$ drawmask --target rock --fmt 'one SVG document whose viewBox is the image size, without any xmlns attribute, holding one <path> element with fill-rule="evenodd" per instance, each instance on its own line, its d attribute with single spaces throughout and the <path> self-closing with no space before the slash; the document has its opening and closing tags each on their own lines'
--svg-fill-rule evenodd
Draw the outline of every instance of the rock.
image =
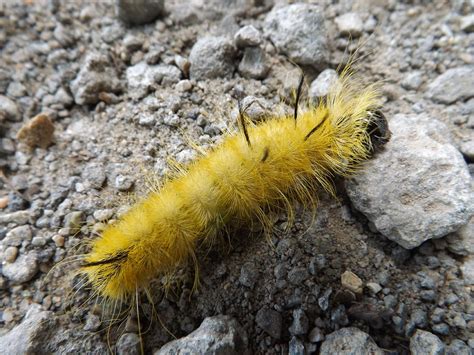
<svg viewBox="0 0 474 355">
<path fill-rule="evenodd" d="M 449 69 L 445 72 L 437 77 L 432 83 L 428 85 L 426 92 L 427 96 L 433 100 L 433 101 L 445 104 L 450 104 L 460 100 L 466 100 L 474 96 L 474 82 L 471 77 L 474 77 L 474 66 L 463 66 L 461 67 Z"/>
<path fill-rule="evenodd" d="M 332 293 L 332 288 L 327 288 L 329 289 L 326 289 L 322 296 L 319 298 L 318 299 L 318 304 L 322 311 L 326 311 L 329 307 L 329 298 Z"/>
<path fill-rule="evenodd" d="M 382 290 L 382 288 L 378 283 L 370 282 L 365 286 L 370 290 L 371 293 L 375 295 L 376 294 Z"/>
<path fill-rule="evenodd" d="M 90 53 L 87 56 L 77 76 L 71 84 L 71 91 L 74 97 L 75 102 L 80 105 L 89 104 L 95 104 L 100 101 L 99 94 L 102 92 L 111 92 L 116 93 L 121 90 L 121 84 L 118 78 L 115 70 L 107 56 L 97 53 Z"/>
<path fill-rule="evenodd" d="M 468 161 L 473 161 L 474 159 L 474 142 L 473 140 L 469 140 L 471 141 L 468 141 L 461 143 L 460 148 L 461 153 L 466 157 Z"/>
<path fill-rule="evenodd" d="M 204 320 L 199 328 L 187 336 L 164 345 L 161 349 L 155 352 L 154 355 L 177 354 L 205 354 L 226 355 L 250 354 L 247 335 L 235 319 L 228 316 L 219 315 L 221 316 L 209 317 Z"/>
<path fill-rule="evenodd" d="M 460 26 L 461 30 L 468 33 L 473 32 L 474 32 L 474 14 L 470 14 L 472 15 L 465 16 L 461 18 L 461 21 Z"/>
<path fill-rule="evenodd" d="M 247 262 L 249 263 L 246 263 L 242 266 L 240 275 L 239 280 L 241 284 L 252 289 L 258 279 L 259 273 L 256 267 L 253 263 Z"/>
<path fill-rule="evenodd" d="M 262 308 L 257 312 L 255 320 L 258 326 L 268 334 L 276 339 L 280 339 L 281 335 L 282 327 L 282 317 L 280 313 L 274 310 L 267 308 Z"/>
<path fill-rule="evenodd" d="M 32 231 L 30 226 L 28 225 L 23 225 L 14 228 L 10 230 L 2 241 L 2 245 L 7 246 L 14 246 L 18 247 L 21 246 L 24 241 L 28 241 L 28 242 L 32 240 Z"/>
<path fill-rule="evenodd" d="M 427 354 L 436 355 L 440 355 L 444 354 L 445 347 L 442 341 L 435 335 L 429 332 L 418 329 L 415 333 L 410 339 L 410 350 L 412 355 L 422 355 Z"/>
<path fill-rule="evenodd" d="M 9 213 L 4 213 L 0 214 L 0 225 L 3 224 L 14 223 L 19 225 L 23 225 L 27 223 L 28 223 L 29 220 L 31 216 L 30 217 L 30 212 L 26 210 L 27 211 L 20 211 Z"/>
<path fill-rule="evenodd" d="M 328 62 L 328 44 L 326 28 L 324 21 L 324 17 L 320 8 L 314 5 L 298 3 L 282 7 L 276 7 L 267 15 L 264 25 L 264 33 L 272 40 L 279 52 L 287 55 L 290 59 L 298 64 L 311 66 L 317 69 L 321 69 Z"/>
<path fill-rule="evenodd" d="M 289 345 L 288 351 L 288 355 L 304 355 L 306 354 L 305 347 L 302 341 L 297 338 L 294 336 L 293 336 L 290 341 L 288 345 Z"/>
<path fill-rule="evenodd" d="M 472 353 L 470 347 L 463 342 L 462 340 L 456 339 L 451 342 L 449 346 L 446 347 L 446 350 L 445 355 L 472 355 Z"/>
<path fill-rule="evenodd" d="M 247 118 L 256 123 L 263 120 L 268 117 L 272 115 L 270 104 L 269 102 L 261 98 L 258 98 L 254 96 L 247 96 L 241 100 L 240 105 L 242 112 Z M 231 116 L 234 121 L 238 121 L 240 112 L 238 107 L 236 107 L 231 111 Z"/>
<path fill-rule="evenodd" d="M 384 353 L 372 340 L 369 335 L 358 329 L 353 327 L 346 328 L 343 328 L 326 336 L 326 340 L 321 344 L 320 355 L 346 354 L 349 355 L 369 354 L 374 355 L 383 355 Z"/>
<path fill-rule="evenodd" d="M 124 192 L 131 190 L 134 184 L 134 179 L 129 176 L 120 174 L 115 177 L 114 183 L 114 187 L 119 191 Z"/>
<path fill-rule="evenodd" d="M 397 115 L 389 122 L 393 135 L 391 141 L 386 145 L 384 150 L 368 163 L 362 172 L 353 179 L 347 182 L 347 192 L 355 207 L 366 215 L 381 233 L 405 248 L 410 249 L 418 246 L 428 239 L 439 238 L 455 231 L 467 223 L 474 211 L 474 198 L 470 185 L 470 175 L 462 156 L 450 142 L 449 133 L 445 125 L 438 121 L 425 116 L 413 116 Z"/>
<path fill-rule="evenodd" d="M 20 128 L 17 134 L 17 139 L 23 142 L 32 148 L 39 147 L 45 149 L 52 144 L 54 131 L 55 130 L 54 125 L 52 121 L 47 114 L 39 114 L 32 119 Z"/>
<path fill-rule="evenodd" d="M 341 283 L 343 287 L 352 291 L 355 293 L 361 294 L 363 289 L 363 283 L 361 279 L 355 274 L 347 269 L 341 276 Z"/>
<path fill-rule="evenodd" d="M 17 106 L 16 103 L 7 97 L 2 95 L 0 95 L 0 122 L 4 120 L 6 120 L 17 121 L 21 119 L 21 117 Z"/>
<path fill-rule="evenodd" d="M 39 304 L 34 306 L 31 306 L 22 322 L 14 328 L 4 335 L 0 337 L 0 347 L 2 354 L 34 354 L 38 353 L 39 344 L 44 340 L 43 330 L 49 319 L 53 316 L 52 312 L 41 311 Z"/>
<path fill-rule="evenodd" d="M 466 285 L 474 285 L 474 256 L 471 255 L 466 259 L 463 262 L 462 266 L 460 267 L 462 274 L 464 280 Z"/>
<path fill-rule="evenodd" d="M 364 27 L 363 21 L 358 13 L 347 13 L 340 16 L 336 17 L 335 21 L 341 35 L 346 36 L 350 36 L 353 38 L 357 38 L 362 34 Z"/>
<path fill-rule="evenodd" d="M 326 96 L 329 92 L 332 85 L 338 81 L 338 75 L 336 71 L 332 69 L 326 69 L 320 73 L 316 79 L 312 82 L 310 86 L 309 93 L 310 98 L 315 99 Z"/>
<path fill-rule="evenodd" d="M 307 333 L 308 331 L 309 326 L 309 322 L 308 318 L 305 313 L 302 309 L 297 309 L 293 311 L 293 321 L 289 329 L 290 334 L 295 335 L 293 336 L 299 335 L 303 335 Z"/>
<path fill-rule="evenodd" d="M 117 354 L 120 355 L 140 355 L 141 353 L 140 339 L 138 335 L 134 333 L 124 333 L 119 339 L 116 346 Z"/>
<path fill-rule="evenodd" d="M 464 256 L 471 254 L 474 254 L 474 221 L 471 220 L 468 224 L 462 227 L 456 232 L 447 236 L 446 238 L 448 250 L 453 253 Z"/>
<path fill-rule="evenodd" d="M 9 263 L 13 263 L 16 259 L 18 254 L 18 248 L 13 246 L 10 246 L 5 249 L 3 258 L 5 262 Z"/>
<path fill-rule="evenodd" d="M 195 43 L 190 53 L 189 60 L 191 64 L 190 69 L 190 77 L 195 80 L 210 79 L 221 77 L 226 77 L 231 76 L 234 70 L 234 63 L 235 49 L 230 40 L 224 37 L 215 37 L 209 36 L 200 39 Z"/>
<path fill-rule="evenodd" d="M 247 78 L 260 79 L 264 79 L 267 75 L 270 68 L 267 62 L 265 52 L 259 47 L 249 47 L 244 49 L 244 55 L 238 67 L 239 72 L 243 77 Z"/>
<path fill-rule="evenodd" d="M 118 18 L 128 24 L 135 25 L 139 25 L 148 23 L 154 20 L 165 13 L 165 0 L 115 0 L 115 10 Z"/>
<path fill-rule="evenodd" d="M 81 174 L 82 179 L 88 182 L 93 188 L 98 189 L 102 188 L 107 178 L 105 170 L 102 164 L 95 163 L 91 163 L 86 165 Z"/>
<path fill-rule="evenodd" d="M 291 284 L 296 285 L 300 285 L 304 283 L 304 282 L 309 276 L 308 272 L 306 268 L 294 268 L 288 272 L 288 280 Z"/>
<path fill-rule="evenodd" d="M 403 87 L 408 90 L 417 90 L 422 85 L 423 81 L 423 75 L 421 71 L 415 71 L 411 72 L 405 76 L 401 83 L 402 87 Z"/>
<path fill-rule="evenodd" d="M 36 253 L 30 253 L 25 255 L 21 255 L 12 263 L 8 263 L 3 265 L 2 272 L 5 277 L 10 280 L 11 284 L 17 285 L 25 283 L 31 280 L 36 274 L 38 270 L 38 261 Z"/>
<path fill-rule="evenodd" d="M 250 47 L 254 47 L 259 46 L 262 42 L 262 36 L 261 32 L 257 30 L 253 25 L 249 25 L 243 27 L 235 34 L 234 39 L 236 46 L 240 48 Z"/>
<path fill-rule="evenodd" d="M 64 228 L 70 230 L 73 234 L 77 232 L 81 227 L 83 223 L 84 217 L 84 213 L 81 211 L 75 211 L 67 214 L 64 218 Z"/>
<path fill-rule="evenodd" d="M 308 339 L 310 342 L 315 343 L 321 342 L 325 338 L 320 328 L 316 327 L 312 329 L 309 334 Z"/>
<path fill-rule="evenodd" d="M 154 85 L 168 85 L 178 83 L 181 78 L 181 72 L 177 67 L 169 65 L 149 65 L 145 62 L 141 62 L 133 66 L 127 68 L 126 75 L 129 95 L 133 98 L 138 99 L 144 97 L 152 89 Z"/>
</svg>

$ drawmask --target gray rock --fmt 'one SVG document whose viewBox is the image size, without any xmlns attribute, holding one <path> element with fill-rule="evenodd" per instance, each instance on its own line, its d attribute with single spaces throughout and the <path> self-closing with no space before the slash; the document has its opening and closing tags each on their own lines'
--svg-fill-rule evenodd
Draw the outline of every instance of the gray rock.
<svg viewBox="0 0 474 355">
<path fill-rule="evenodd" d="M 474 198 L 470 185 L 470 176 L 466 165 L 461 155 L 449 141 L 449 132 L 444 124 L 434 119 L 423 116 L 414 116 L 396 115 L 390 122 L 390 128 L 393 134 L 391 141 L 387 144 L 385 149 L 367 164 L 363 172 L 347 183 L 348 194 L 356 208 L 365 214 L 381 233 L 405 248 L 410 249 L 418 246 L 428 239 L 439 238 L 455 231 L 468 222 L 474 211 Z"/>
<path fill-rule="evenodd" d="M 432 83 L 428 85 L 426 92 L 427 96 L 433 100 L 433 101 L 445 104 L 450 104 L 459 100 L 465 100 L 474 96 L 474 82 L 472 79 L 474 76 L 474 66 L 463 66 L 460 67 L 449 69 L 444 73 L 438 76 Z"/>
<path fill-rule="evenodd" d="M 115 0 L 115 10 L 118 17 L 123 21 L 128 24 L 135 25 L 145 24 L 150 22 L 154 20 L 161 15 L 164 15 L 165 11 L 165 0 Z"/>
<path fill-rule="evenodd" d="M 276 7 L 267 15 L 264 25 L 264 32 L 272 41 L 280 52 L 287 55 L 290 59 L 299 64 L 312 66 L 316 69 L 321 69 L 328 60 L 327 33 L 323 15 L 320 8 L 314 5 L 306 4 L 293 4 L 282 7 Z"/>
<path fill-rule="evenodd" d="M 321 344 L 320 355 L 331 355 L 335 354 L 356 355 L 368 354 L 375 355 L 383 355 L 384 352 L 375 344 L 368 334 L 354 327 L 350 327 L 346 328 L 343 328 L 326 336 L 326 340 Z"/>
<path fill-rule="evenodd" d="M 116 346 L 116 350 L 118 355 L 137 355 L 141 354 L 140 348 L 140 338 L 137 334 L 133 333 L 124 333 L 119 339 Z"/>
<path fill-rule="evenodd" d="M 462 31 L 470 33 L 470 32 L 474 32 L 474 14 L 470 14 L 472 15 L 465 16 L 461 18 L 461 20 L 460 27 Z"/>
<path fill-rule="evenodd" d="M 23 224 L 29 223 L 28 222 L 32 216 L 30 211 L 16 211 L 18 212 L 6 213 L 0 214 L 0 224 L 4 224 L 13 223 L 20 225 L 25 225 Z"/>
<path fill-rule="evenodd" d="M 310 342 L 315 343 L 321 342 L 325 338 L 323 333 L 320 328 L 316 327 L 312 329 L 309 334 L 308 339 Z"/>
<path fill-rule="evenodd" d="M 87 104 L 94 104 L 100 101 L 99 94 L 102 92 L 118 92 L 122 88 L 116 72 L 109 59 L 104 55 L 96 53 L 91 53 L 86 58 L 77 76 L 71 84 L 71 91 L 73 94 L 75 102 L 80 105 Z"/>
<path fill-rule="evenodd" d="M 288 274 L 288 280 L 291 284 L 296 285 L 301 285 L 307 279 L 309 275 L 307 269 L 305 268 L 293 268 Z"/>
<path fill-rule="evenodd" d="M 461 153 L 466 157 L 468 161 L 470 161 L 474 160 L 474 140 L 471 140 L 461 143 L 460 148 Z"/>
<path fill-rule="evenodd" d="M 462 227 L 456 232 L 447 236 L 446 238 L 448 250 L 453 253 L 464 256 L 471 254 L 474 254 L 474 221 L 471 220 L 468 224 Z"/>
<path fill-rule="evenodd" d="M 190 69 L 190 77 L 195 80 L 210 79 L 221 77 L 226 77 L 231 76 L 234 70 L 234 63 L 235 49 L 231 41 L 224 37 L 215 37 L 209 36 L 200 39 L 195 43 L 190 53 L 189 60 L 191 64 Z"/>
<path fill-rule="evenodd" d="M 30 254 L 21 255 L 12 263 L 8 263 L 3 265 L 2 272 L 5 277 L 10 280 L 11 283 L 15 285 L 22 284 L 31 280 L 35 276 L 38 271 L 38 259 L 36 253 L 28 253 Z"/>
<path fill-rule="evenodd" d="M 357 38 L 362 34 L 364 27 L 363 21 L 358 13 L 354 13 L 350 12 L 352 13 L 347 13 L 337 17 L 335 21 L 341 35 L 347 36 L 351 36 L 353 38 Z"/>
<path fill-rule="evenodd" d="M 257 312 L 255 320 L 258 326 L 271 336 L 276 339 L 280 339 L 281 335 L 282 327 L 282 317 L 280 313 L 274 310 L 267 308 L 262 308 Z"/>
<path fill-rule="evenodd" d="M 241 284 L 247 287 L 252 288 L 253 288 L 255 284 L 258 279 L 259 273 L 257 269 L 256 268 L 255 264 L 249 262 L 247 263 L 246 263 L 242 266 L 240 275 L 239 280 Z"/>
<path fill-rule="evenodd" d="M 450 344 L 450 345 L 446 347 L 445 355 L 472 355 L 472 353 L 470 347 L 463 342 L 464 341 L 458 339 L 454 339 Z"/>
<path fill-rule="evenodd" d="M 423 81 L 423 76 L 421 71 L 415 71 L 411 72 L 405 76 L 401 83 L 402 87 L 403 87 L 408 90 L 416 90 L 422 85 Z"/>
<path fill-rule="evenodd" d="M 88 181 L 92 188 L 98 189 L 102 188 L 107 178 L 105 170 L 102 164 L 95 163 L 91 163 L 87 165 L 82 169 L 82 173 L 81 175 L 83 180 Z"/>
<path fill-rule="evenodd" d="M 267 62 L 266 57 L 264 50 L 259 47 L 249 47 L 244 49 L 244 55 L 238 67 L 239 72 L 243 77 L 257 79 L 264 79 L 267 75 L 270 68 Z"/>
<path fill-rule="evenodd" d="M 129 95 L 133 98 L 138 99 L 148 94 L 148 92 L 152 89 L 154 85 L 168 85 L 178 83 L 181 78 L 181 72 L 177 67 L 170 65 L 149 65 L 145 62 L 141 62 L 133 66 L 127 68 L 126 75 Z"/>
<path fill-rule="evenodd" d="M 308 318 L 305 313 L 302 309 L 297 309 L 293 311 L 293 321 L 289 329 L 290 334 L 295 335 L 303 335 L 307 333 L 308 331 L 309 326 L 309 322 Z"/>
<path fill-rule="evenodd" d="M 464 260 L 463 263 L 460 268 L 461 269 L 462 275 L 466 285 L 474 285 L 474 256 L 471 255 Z"/>
<path fill-rule="evenodd" d="M 24 241 L 31 241 L 32 239 L 32 231 L 30 226 L 28 225 L 24 225 L 13 228 L 9 231 L 4 238 L 1 243 L 5 246 L 17 246 L 17 247 L 21 246 Z"/>
<path fill-rule="evenodd" d="M 326 96 L 329 92 L 331 87 L 338 79 L 338 75 L 336 71 L 332 69 L 326 69 L 320 73 L 316 79 L 312 82 L 310 86 L 309 93 L 310 98 L 315 99 Z"/>
<path fill-rule="evenodd" d="M 6 119 L 8 120 L 17 121 L 21 119 L 18 108 L 15 102 L 10 99 L 6 96 L 0 95 L 0 122 Z"/>
<path fill-rule="evenodd" d="M 322 296 L 319 298 L 318 299 L 318 304 L 321 309 L 321 310 L 326 311 L 329 307 L 329 298 L 332 293 L 332 288 L 327 288 L 329 289 L 326 289 Z"/>
<path fill-rule="evenodd" d="M 306 354 L 305 347 L 302 341 L 297 338 L 293 336 L 288 345 L 289 345 L 288 352 L 289 355 L 304 355 Z"/>
<path fill-rule="evenodd" d="M 247 335 L 243 329 L 236 320 L 228 316 L 221 316 L 209 317 L 204 320 L 199 328 L 187 336 L 183 338 L 173 341 L 165 345 L 159 350 L 154 353 L 154 355 L 176 354 L 212 354 L 216 355 L 249 354 L 248 340 Z"/>
<path fill-rule="evenodd" d="M 243 114 L 248 118 L 254 122 L 258 122 L 263 120 L 268 117 L 272 114 L 271 109 L 271 104 L 267 101 L 261 98 L 258 98 L 254 96 L 245 96 L 240 103 L 241 109 Z M 234 121 L 238 121 L 240 112 L 238 107 L 236 107 L 231 111 L 231 116 Z"/>
<path fill-rule="evenodd" d="M 17 354 L 34 354 L 38 353 L 38 341 L 43 340 L 44 342 L 44 337 L 41 339 L 41 335 L 47 320 L 53 316 L 52 312 L 41 311 L 40 306 L 38 305 L 32 305 L 26 314 L 25 317 L 21 323 L 4 335 L 0 337 L 0 347 L 2 354 L 10 355 Z"/>
<path fill-rule="evenodd" d="M 120 174 L 115 177 L 114 182 L 114 187 L 119 191 L 125 192 L 130 190 L 134 184 L 134 179 L 129 176 Z"/>
<path fill-rule="evenodd" d="M 423 355 L 427 354 L 436 355 L 440 355 L 444 354 L 445 347 L 442 341 L 435 335 L 429 332 L 418 329 L 415 333 L 410 339 L 410 350 L 412 355 Z"/>
<path fill-rule="evenodd" d="M 432 330 L 436 333 L 442 335 L 448 335 L 449 333 L 449 326 L 445 323 L 440 323 L 432 326 Z"/>
<path fill-rule="evenodd" d="M 249 25 L 243 27 L 235 34 L 234 39 L 236 46 L 240 48 L 250 47 L 254 47 L 259 46 L 262 42 L 262 36 L 261 32 L 257 30 L 253 25 Z"/>
</svg>

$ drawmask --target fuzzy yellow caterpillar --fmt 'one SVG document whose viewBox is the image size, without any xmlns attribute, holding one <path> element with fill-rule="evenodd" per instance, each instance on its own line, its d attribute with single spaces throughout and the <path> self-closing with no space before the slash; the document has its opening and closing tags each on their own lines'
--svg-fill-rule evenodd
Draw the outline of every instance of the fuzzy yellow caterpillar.
<svg viewBox="0 0 474 355">
<path fill-rule="evenodd" d="M 227 135 L 220 145 L 189 165 L 186 171 L 165 183 L 158 192 L 153 192 L 135 205 L 118 221 L 105 229 L 101 237 L 93 241 L 90 253 L 86 255 L 81 271 L 86 274 L 96 293 L 108 299 L 125 300 L 146 289 L 153 278 L 171 274 L 188 261 L 196 262 L 196 252 L 201 245 L 211 243 L 225 225 L 258 219 L 264 222 L 267 211 L 277 205 L 289 205 L 292 200 L 313 201 L 317 187 L 332 192 L 332 179 L 336 176 L 347 176 L 355 172 L 371 155 L 374 149 L 384 144 L 389 139 L 389 131 L 384 117 L 380 111 L 380 101 L 376 86 L 361 87 L 346 70 L 327 96 L 317 104 L 310 103 L 293 115 L 269 118 L 258 124 L 253 124 L 247 120 L 242 112 L 240 123 L 241 132 Z"/>
</svg>

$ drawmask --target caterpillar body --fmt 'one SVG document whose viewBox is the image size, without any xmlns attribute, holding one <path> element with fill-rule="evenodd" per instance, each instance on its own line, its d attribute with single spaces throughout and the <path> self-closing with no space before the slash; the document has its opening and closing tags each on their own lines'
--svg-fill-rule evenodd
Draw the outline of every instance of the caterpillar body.
<svg viewBox="0 0 474 355">
<path fill-rule="evenodd" d="M 380 110 L 380 98 L 376 84 L 362 87 L 346 69 L 328 95 L 316 104 L 310 102 L 298 112 L 298 92 L 294 114 L 269 118 L 258 124 L 251 123 L 242 111 L 240 117 L 240 132 L 228 134 L 219 145 L 200 158 L 189 164 L 186 171 L 164 183 L 159 190 L 150 194 L 135 205 L 116 222 L 106 227 L 101 236 L 92 242 L 91 250 L 84 258 L 80 271 L 86 275 L 95 293 L 107 299 L 126 301 L 142 290 L 146 290 L 153 278 L 171 274 L 190 261 L 196 262 L 196 250 L 203 244 L 212 244 L 224 226 L 238 222 L 257 219 L 266 224 L 268 210 L 277 205 L 290 207 L 292 200 L 314 202 L 317 188 L 332 192 L 332 179 L 336 176 L 350 176 L 372 155 L 373 151 L 387 142 L 390 133 L 385 119 Z"/>
</svg>

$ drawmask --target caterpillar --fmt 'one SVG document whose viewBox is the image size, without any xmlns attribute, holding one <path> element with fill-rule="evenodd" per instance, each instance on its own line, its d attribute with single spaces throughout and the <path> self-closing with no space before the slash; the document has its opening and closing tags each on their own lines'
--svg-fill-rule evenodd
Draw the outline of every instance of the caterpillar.
<svg viewBox="0 0 474 355">
<path fill-rule="evenodd" d="M 219 232 L 226 226 L 258 219 L 265 227 L 269 224 L 267 214 L 275 206 L 282 206 L 289 212 L 294 200 L 315 205 L 317 189 L 333 192 L 333 179 L 337 176 L 347 177 L 355 173 L 372 154 L 390 139 L 387 121 L 381 111 L 381 101 L 377 85 L 362 86 L 347 67 L 332 87 L 328 95 L 315 103 L 308 101 L 304 107 L 299 107 L 303 77 L 296 93 L 294 112 L 277 117 L 271 116 L 258 123 L 252 122 L 245 113 L 246 109 L 239 106 L 238 132 L 228 133 L 218 145 L 188 165 L 186 169 L 164 183 L 159 190 L 150 193 L 134 205 L 116 222 L 107 226 L 100 237 L 92 241 L 90 252 L 85 255 L 79 271 L 85 275 L 97 295 L 109 300 L 126 301 L 141 291 L 148 291 L 151 280 L 161 276 L 171 275 L 184 265 L 191 262 L 197 265 L 197 251 L 204 245 L 213 245 L 219 236 Z"/>
</svg>

